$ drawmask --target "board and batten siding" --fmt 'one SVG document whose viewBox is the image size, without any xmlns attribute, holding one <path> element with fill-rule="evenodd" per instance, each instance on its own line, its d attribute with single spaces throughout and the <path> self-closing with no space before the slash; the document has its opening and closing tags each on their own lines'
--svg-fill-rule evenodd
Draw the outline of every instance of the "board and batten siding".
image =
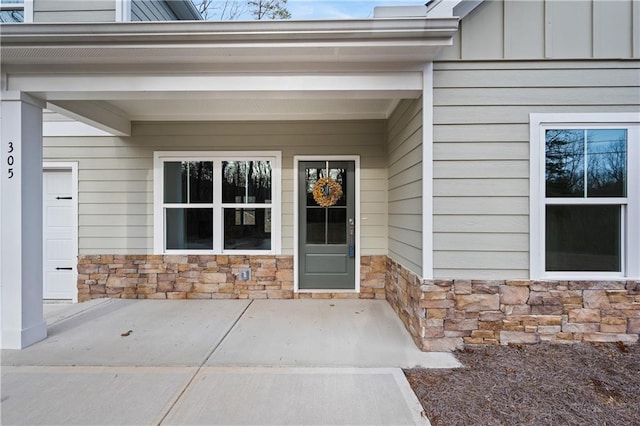
<svg viewBox="0 0 640 426">
<path fill-rule="evenodd" d="M 393 259 L 418 275 L 422 277 L 422 125 L 423 121 L 422 112 L 422 98 L 410 100 L 402 100 L 389 118 L 387 134 L 388 168 L 389 256 Z"/>
<path fill-rule="evenodd" d="M 169 123 L 133 122 L 132 137 L 66 137 L 44 138 L 44 161 L 79 161 L 79 254 L 151 254 L 153 249 L 153 151 L 282 151 L 282 254 L 293 254 L 293 198 L 293 155 L 360 155 L 361 175 L 361 255 L 379 255 L 387 253 L 387 207 L 386 120 L 363 120 L 357 121 L 234 122 L 181 122 Z"/>
<path fill-rule="evenodd" d="M 438 278 L 483 279 L 529 279 L 529 113 L 589 113 L 640 112 L 640 61 L 631 60 L 623 61 L 590 60 L 586 61 L 558 61 L 438 62 L 434 64 L 434 276 Z"/>
<path fill-rule="evenodd" d="M 115 22 L 116 18 L 116 4 L 115 0 L 88 0 L 84 1 L 74 0 L 33 0 L 33 22 L 63 23 L 67 22 Z"/>
<path fill-rule="evenodd" d="M 131 5 L 131 21 L 173 21 L 178 19 L 165 0 L 154 1 L 144 0 L 132 0 Z"/>
<path fill-rule="evenodd" d="M 537 59 L 640 58 L 640 2 L 636 0 L 590 0 L 570 1 L 548 0 L 485 0 L 480 5 L 461 21 L 459 30 L 454 37 L 453 46 L 444 49 L 439 56 L 439 60 Z"/>
</svg>

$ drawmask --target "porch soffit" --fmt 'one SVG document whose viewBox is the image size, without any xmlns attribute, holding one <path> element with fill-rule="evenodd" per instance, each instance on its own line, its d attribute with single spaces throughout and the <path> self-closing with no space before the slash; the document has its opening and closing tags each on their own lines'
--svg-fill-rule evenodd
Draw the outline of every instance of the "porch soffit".
<svg viewBox="0 0 640 426">
<path fill-rule="evenodd" d="M 35 24 L 3 25 L 0 56 L 7 89 L 25 92 L 45 100 L 76 119 L 94 125 L 101 123 L 100 114 L 112 123 L 125 121 L 124 127 L 103 129 L 125 135 L 126 120 L 202 120 L 386 118 L 400 99 L 418 97 L 422 92 L 422 69 L 442 47 L 450 45 L 458 26 L 458 18 L 421 18 L 320 21 L 183 22 L 75 24 Z M 83 121 L 83 112 L 91 105 L 91 111 L 101 112 Z"/>
</svg>

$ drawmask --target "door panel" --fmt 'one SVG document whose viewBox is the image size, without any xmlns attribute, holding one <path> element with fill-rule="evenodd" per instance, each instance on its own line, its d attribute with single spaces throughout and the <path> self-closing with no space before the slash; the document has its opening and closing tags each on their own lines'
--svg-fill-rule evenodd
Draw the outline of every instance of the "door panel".
<svg viewBox="0 0 640 426">
<path fill-rule="evenodd" d="M 307 254 L 305 258 L 307 273 L 322 273 L 330 270 L 335 273 L 346 273 L 348 270 L 347 261 L 347 257 L 342 254 Z"/>
<path fill-rule="evenodd" d="M 43 274 L 43 299 L 74 299 L 77 293 L 75 268 L 76 262 L 76 253 L 74 252 L 73 233 L 74 222 L 73 218 L 74 210 L 73 206 L 75 202 L 72 197 L 72 174 L 70 170 L 56 170 L 52 169 L 43 171 L 43 229 L 44 233 L 43 252 L 44 269 Z"/>
<path fill-rule="evenodd" d="M 299 204 L 299 246 L 298 269 L 299 289 L 306 290 L 312 289 L 325 290 L 354 290 L 356 281 L 355 272 L 355 245 L 357 240 L 355 233 L 355 161 L 306 161 L 299 163 L 299 186 L 298 190 Z M 313 192 L 318 180 L 328 177 L 340 185 L 342 196 L 329 206 L 321 206 L 314 198 Z M 321 191 L 327 198 L 332 192 L 327 188 L 322 186 Z"/>
</svg>

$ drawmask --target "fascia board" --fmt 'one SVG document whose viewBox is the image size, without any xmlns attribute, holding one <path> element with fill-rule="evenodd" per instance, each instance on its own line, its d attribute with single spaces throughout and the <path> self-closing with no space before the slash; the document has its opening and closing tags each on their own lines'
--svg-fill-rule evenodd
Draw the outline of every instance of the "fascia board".
<svg viewBox="0 0 640 426">
<path fill-rule="evenodd" d="M 90 45 L 117 45 L 141 42 L 148 43 L 170 43 L 227 42 L 245 43 L 276 41 L 305 42 L 312 40 L 317 42 L 343 40 L 423 39 L 452 37 L 458 28 L 458 18 L 402 18 L 396 19 L 339 20 L 309 21 L 242 21 L 214 22 L 210 21 L 196 22 L 93 23 L 37 24 L 2 25 L 2 37 L 0 44 L 4 47 L 11 47 L 41 45 L 75 46 Z"/>
<path fill-rule="evenodd" d="M 403 19 L 377 19 L 346 21 L 285 21 L 219 22 L 181 22 L 74 24 L 23 24 L 19 26 L 3 26 L 0 51 L 2 64 L 5 69 L 21 64 L 43 67 L 53 64 L 82 65 L 101 64 L 132 64 L 155 63 L 159 64 L 231 62 L 239 64 L 250 61 L 257 63 L 300 63 L 323 62 L 341 64 L 362 62 L 375 63 L 425 63 L 433 59 L 441 48 L 452 44 L 452 38 L 458 27 L 458 19 L 407 18 Z"/>
</svg>

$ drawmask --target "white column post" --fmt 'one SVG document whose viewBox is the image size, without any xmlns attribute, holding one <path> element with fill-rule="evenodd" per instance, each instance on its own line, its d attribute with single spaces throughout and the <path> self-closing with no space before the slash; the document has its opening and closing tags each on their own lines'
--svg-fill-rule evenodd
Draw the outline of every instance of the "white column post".
<svg viewBox="0 0 640 426">
<path fill-rule="evenodd" d="M 47 337 L 47 328 L 43 319 L 42 298 L 43 291 L 42 244 L 43 227 L 42 206 L 42 114 L 44 102 L 21 92 L 3 91 L 0 110 L 1 144 L 0 188 L 1 192 L 0 215 L 0 278 L 0 290 L 1 348 L 6 349 L 21 349 Z"/>
<path fill-rule="evenodd" d="M 428 280 L 434 278 L 433 237 L 433 147 L 434 142 L 433 137 L 433 63 L 429 62 L 423 69 L 423 92 L 422 97 L 423 105 L 422 112 L 423 124 L 422 133 L 423 137 L 422 144 L 422 198 L 422 241 L 423 245 L 422 272 L 422 277 Z"/>
</svg>

